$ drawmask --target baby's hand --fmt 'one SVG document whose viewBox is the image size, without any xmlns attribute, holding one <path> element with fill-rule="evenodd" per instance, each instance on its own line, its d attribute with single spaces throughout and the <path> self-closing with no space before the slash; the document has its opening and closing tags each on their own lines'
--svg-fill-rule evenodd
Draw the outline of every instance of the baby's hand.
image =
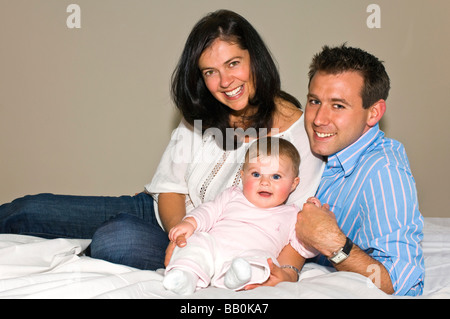
<svg viewBox="0 0 450 319">
<path fill-rule="evenodd" d="M 308 197 L 307 203 L 310 203 L 315 205 L 320 208 L 321 206 L 322 208 L 322 205 L 320 201 L 315 197 L 310 197 L 309 199 Z"/>
<path fill-rule="evenodd" d="M 186 239 L 191 236 L 194 232 L 197 226 L 195 220 L 196 219 L 190 218 L 189 217 L 184 220 L 178 224 L 173 227 L 169 232 L 169 238 L 172 242 L 176 242 L 177 238 L 180 236 L 184 236 Z M 186 244 L 184 241 L 184 243 L 179 246 L 183 248 Z"/>
</svg>

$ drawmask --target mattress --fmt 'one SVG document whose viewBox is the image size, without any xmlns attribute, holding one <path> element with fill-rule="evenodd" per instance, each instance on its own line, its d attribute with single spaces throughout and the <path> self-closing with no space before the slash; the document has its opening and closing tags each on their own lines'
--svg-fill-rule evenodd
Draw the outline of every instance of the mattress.
<svg viewBox="0 0 450 319">
<path fill-rule="evenodd" d="M 187 299 L 164 289 L 162 285 L 162 270 L 152 271 L 145 271 L 88 257 L 82 253 L 91 241 L 76 239 L 44 239 L 36 237 L 7 234 L 0 234 L 0 298 L 13 299 L 19 298 L 70 299 L 109 299 Z M 304 267 L 298 282 L 283 282 L 274 287 L 261 287 L 248 291 L 235 292 L 230 290 L 211 287 L 199 290 L 187 298 L 192 299 L 227 299 L 231 300 L 260 299 L 340 298 L 389 298 L 393 299 L 410 298 L 388 295 L 379 290 L 366 278 L 355 273 L 341 272 L 312 263 L 308 263 Z M 441 298 L 450 298 L 450 218 L 425 218 L 423 247 L 426 271 L 423 296 L 414 297 L 418 299 Z"/>
</svg>

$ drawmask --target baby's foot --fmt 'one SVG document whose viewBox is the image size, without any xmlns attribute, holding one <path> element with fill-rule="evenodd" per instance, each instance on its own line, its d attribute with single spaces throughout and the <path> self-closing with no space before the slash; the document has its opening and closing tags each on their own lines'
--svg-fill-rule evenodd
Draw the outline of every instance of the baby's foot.
<svg viewBox="0 0 450 319">
<path fill-rule="evenodd" d="M 224 282 L 225 286 L 230 289 L 235 289 L 245 284 L 250 281 L 252 273 L 251 266 L 245 259 L 241 258 L 237 258 L 232 261 L 231 266 L 225 275 Z"/>
<path fill-rule="evenodd" d="M 163 285 L 166 289 L 174 292 L 181 295 L 188 295 L 193 294 L 196 288 L 198 280 L 198 276 L 195 273 L 178 269 L 173 269 L 168 272 L 165 276 L 163 280 Z"/>
</svg>

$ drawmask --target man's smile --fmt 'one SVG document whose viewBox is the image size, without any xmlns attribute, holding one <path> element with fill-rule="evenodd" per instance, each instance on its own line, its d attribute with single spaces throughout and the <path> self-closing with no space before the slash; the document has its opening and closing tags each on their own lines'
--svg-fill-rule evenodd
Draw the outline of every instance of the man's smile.
<svg viewBox="0 0 450 319">
<path fill-rule="evenodd" d="M 337 134 L 338 133 L 323 133 L 316 131 L 315 130 L 316 135 L 320 138 L 325 138 L 333 136 Z"/>
</svg>

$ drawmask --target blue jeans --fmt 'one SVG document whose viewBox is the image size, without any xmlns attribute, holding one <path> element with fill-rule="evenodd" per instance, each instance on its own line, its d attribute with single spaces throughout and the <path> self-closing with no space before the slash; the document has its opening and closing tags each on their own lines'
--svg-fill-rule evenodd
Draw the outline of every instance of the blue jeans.
<svg viewBox="0 0 450 319">
<path fill-rule="evenodd" d="M 42 194 L 24 197 L 0 206 L 0 233 L 10 233 L 37 236 L 45 238 L 74 238 L 93 239 L 89 248 L 91 257 L 142 269 L 153 270 L 164 267 L 165 250 L 169 242 L 167 235 L 157 222 L 154 210 L 152 197 L 144 192 L 135 196 L 107 197 L 77 196 Z"/>
</svg>

